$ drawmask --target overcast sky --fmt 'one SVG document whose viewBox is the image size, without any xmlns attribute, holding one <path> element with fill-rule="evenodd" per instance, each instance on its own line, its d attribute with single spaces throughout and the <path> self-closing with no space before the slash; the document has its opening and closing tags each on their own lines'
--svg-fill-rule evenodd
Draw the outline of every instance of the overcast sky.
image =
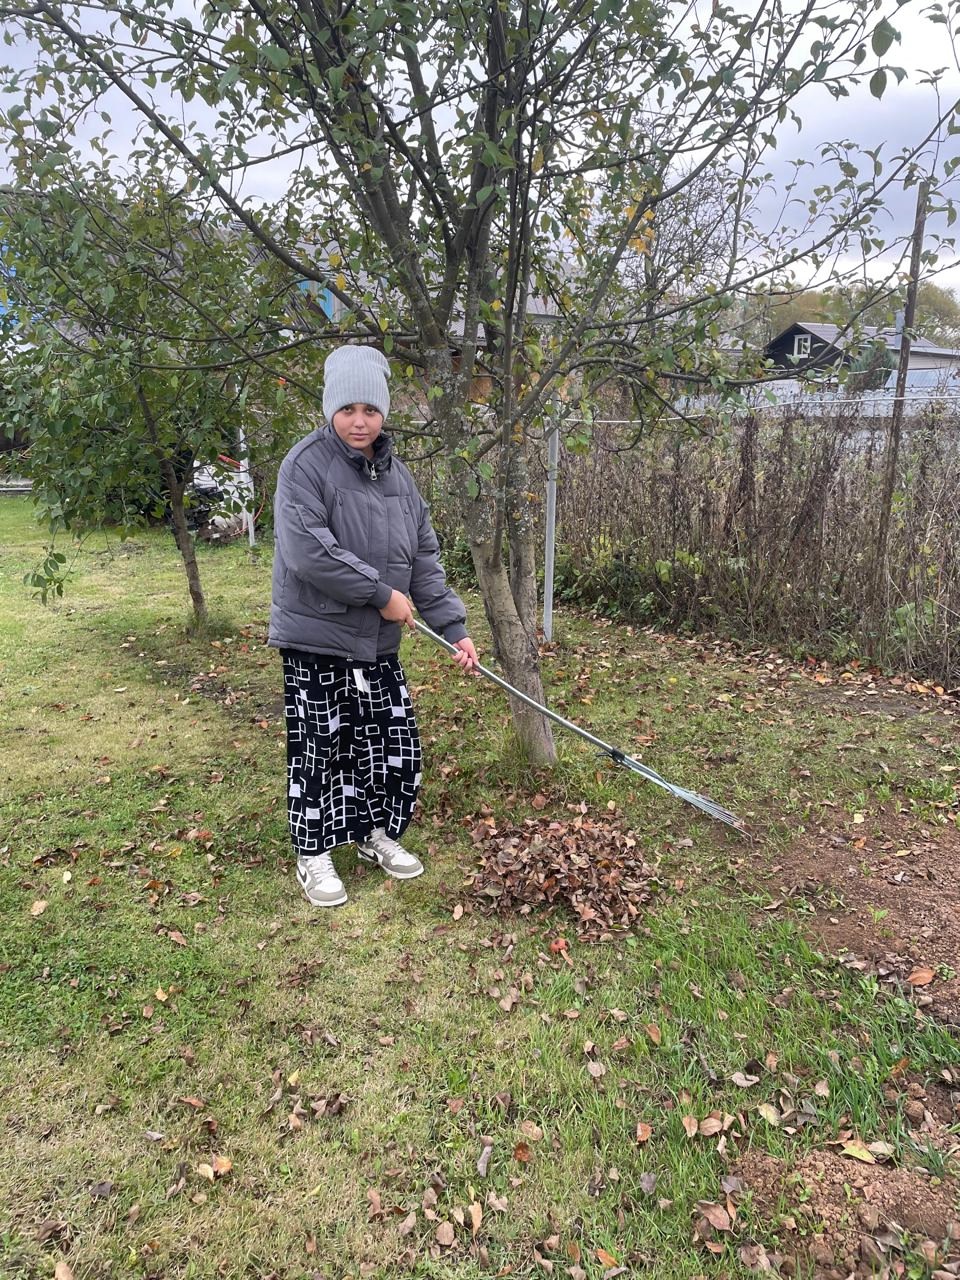
<svg viewBox="0 0 960 1280">
<path fill-rule="evenodd" d="M 788 159 L 818 160 L 821 144 L 848 139 L 862 147 L 884 146 L 882 155 L 888 158 L 915 144 L 930 131 L 943 112 L 960 99 L 960 70 L 944 26 L 931 24 L 918 5 L 907 5 L 891 19 L 902 35 L 901 43 L 893 45 L 883 61 L 904 67 L 909 77 L 899 86 L 891 82 L 881 101 L 872 96 L 866 83 L 852 88 L 849 97 L 838 102 L 822 91 L 810 90 L 798 104 L 804 128 L 798 133 L 793 125 L 785 123 L 778 132 L 778 149 L 768 157 L 770 169 L 783 186 L 794 173 Z M 880 221 L 890 238 L 911 233 L 916 209 L 916 188 L 904 191 L 902 186 L 889 189 Z M 936 157 L 936 173 L 942 178 L 945 160 L 960 153 L 960 135 L 947 136 L 945 131 L 938 144 L 930 146 L 925 154 L 932 161 Z M 939 283 L 960 289 L 960 254 L 953 254 L 957 264 L 937 278 Z M 948 232 L 944 218 L 930 217 L 927 230 L 960 237 L 960 221 Z M 942 68 L 946 71 L 937 88 L 922 83 L 926 73 Z M 952 180 L 943 189 L 955 199 L 960 199 L 960 180 Z M 816 166 L 804 178 L 808 190 L 817 184 Z"/>
<path fill-rule="evenodd" d="M 804 123 L 799 134 L 789 120 L 777 130 L 778 149 L 767 154 L 766 166 L 774 175 L 774 188 L 780 191 L 795 172 L 788 161 L 802 158 L 815 163 L 803 176 L 807 192 L 822 179 L 824 170 L 817 171 L 820 145 L 847 139 L 861 146 L 874 147 L 882 144 L 887 158 L 924 137 L 944 108 L 960 100 L 960 72 L 945 26 L 931 24 L 923 15 L 926 0 L 912 0 L 892 18 L 903 39 L 892 46 L 884 61 L 904 66 L 909 78 L 900 86 L 891 84 L 881 102 L 871 96 L 866 84 L 852 89 L 850 97 L 837 102 L 821 89 L 811 88 L 794 104 Z M 253 168 L 245 180 L 244 195 L 272 202 L 283 197 L 290 171 L 289 162 L 281 160 Z M 908 234 L 913 224 L 916 190 L 891 189 L 886 197 L 883 218 L 890 238 Z M 127 104 L 122 100 L 108 103 L 115 129 L 110 145 L 121 163 L 131 149 L 136 120 Z M 942 138 L 938 147 L 929 149 L 930 159 L 937 152 L 937 172 L 942 175 L 945 160 L 958 154 L 958 135 Z M 34 61 L 31 49 L 21 47 L 0 49 L 0 61 L 26 67 Z M 782 198 L 771 192 L 760 204 L 761 216 L 773 221 L 781 212 Z M 951 268 L 938 277 L 940 282 L 960 290 L 960 252 Z M 195 99 L 187 108 L 187 119 L 213 120 L 203 104 Z M 937 90 L 922 83 L 925 74 L 938 68 L 947 68 Z M 192 0 L 179 0 L 177 10 L 183 13 L 197 12 Z M 947 232 L 943 220 L 930 219 L 929 229 Z M 102 127 L 96 120 L 85 129 L 86 136 L 99 132 Z M 960 174 L 957 183 L 950 183 L 950 193 L 960 198 Z M 700 0 L 688 9 L 688 20 L 695 20 Z"/>
</svg>

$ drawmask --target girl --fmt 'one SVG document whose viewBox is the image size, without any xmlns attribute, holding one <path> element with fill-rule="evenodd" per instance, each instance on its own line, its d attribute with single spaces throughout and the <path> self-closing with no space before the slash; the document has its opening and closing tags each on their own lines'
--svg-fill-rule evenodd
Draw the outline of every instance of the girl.
<svg viewBox="0 0 960 1280">
<path fill-rule="evenodd" d="M 269 644 L 282 652 L 288 763 L 288 813 L 299 881 L 308 900 L 316 906 L 337 906 L 348 899 L 329 852 L 337 845 L 356 842 L 359 857 L 398 879 L 412 879 L 424 871 L 420 860 L 398 843 L 410 821 L 421 780 L 421 745 L 398 653 L 402 625 L 414 626 L 408 592 L 423 619 L 459 650 L 454 660 L 467 671 L 479 660 L 466 629 L 466 608 L 446 583 L 428 510 L 407 467 L 393 454 L 391 439 L 381 430 L 389 411 L 389 363 L 371 347 L 343 346 L 329 356 L 324 365 L 323 413 L 328 423 L 295 445 L 280 467 L 275 503 L 275 550 Z"/>
</svg>

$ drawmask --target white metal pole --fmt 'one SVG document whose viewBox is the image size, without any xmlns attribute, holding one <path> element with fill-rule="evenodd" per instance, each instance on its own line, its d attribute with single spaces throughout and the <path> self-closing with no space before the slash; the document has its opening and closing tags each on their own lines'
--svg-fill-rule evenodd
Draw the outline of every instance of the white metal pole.
<svg viewBox="0 0 960 1280">
<path fill-rule="evenodd" d="M 556 500 L 559 448 L 559 419 L 551 417 L 547 427 L 548 445 L 544 579 L 543 631 L 546 641 L 553 641 L 553 605 L 555 562 L 556 517 Z"/>
<path fill-rule="evenodd" d="M 252 549 L 256 544 L 254 522 L 255 498 L 252 474 L 250 470 L 246 439 L 242 419 L 238 426 L 238 441 L 240 449 L 240 458 L 241 466 L 238 477 L 244 495 L 242 512 L 248 533 L 249 544 Z"/>
</svg>

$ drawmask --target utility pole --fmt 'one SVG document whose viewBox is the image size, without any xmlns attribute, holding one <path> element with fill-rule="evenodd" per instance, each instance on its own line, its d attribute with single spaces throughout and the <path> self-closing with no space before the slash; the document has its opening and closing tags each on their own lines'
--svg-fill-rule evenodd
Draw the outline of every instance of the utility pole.
<svg viewBox="0 0 960 1280">
<path fill-rule="evenodd" d="M 886 571 L 890 524 L 900 450 L 912 332 L 915 320 L 924 233 L 930 182 L 925 178 L 919 184 L 904 313 L 903 327 L 901 331 L 895 394 L 885 457 L 882 496 L 876 543 L 872 605 L 879 622 L 882 614 L 882 595 L 884 575 Z"/>
</svg>

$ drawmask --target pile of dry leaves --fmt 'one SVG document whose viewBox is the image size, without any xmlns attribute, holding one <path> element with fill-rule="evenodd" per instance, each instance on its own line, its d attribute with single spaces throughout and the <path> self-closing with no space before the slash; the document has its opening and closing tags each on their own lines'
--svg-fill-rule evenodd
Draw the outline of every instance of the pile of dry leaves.
<svg viewBox="0 0 960 1280">
<path fill-rule="evenodd" d="M 478 851 L 477 869 L 467 882 L 478 909 L 512 909 L 526 915 L 535 908 L 563 907 L 576 917 L 578 934 L 583 940 L 598 941 L 634 927 L 648 902 L 658 892 L 657 865 L 646 862 L 635 835 L 621 826 L 616 812 L 600 817 L 591 816 L 585 804 L 566 806 L 572 816 L 563 820 L 543 816 L 524 820 L 518 825 L 498 827 L 492 815 L 483 816 L 470 833 Z"/>
</svg>

